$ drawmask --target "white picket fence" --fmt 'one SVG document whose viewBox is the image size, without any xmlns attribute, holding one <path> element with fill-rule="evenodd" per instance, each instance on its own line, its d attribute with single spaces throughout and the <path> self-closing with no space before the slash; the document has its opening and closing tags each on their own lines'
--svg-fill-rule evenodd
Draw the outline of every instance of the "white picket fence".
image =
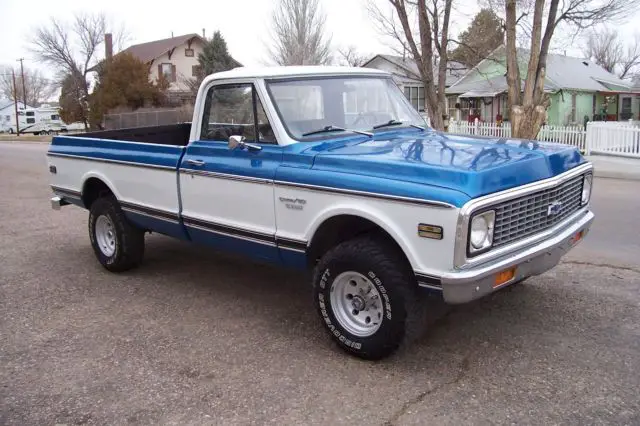
<svg viewBox="0 0 640 426">
<path fill-rule="evenodd" d="M 640 158 L 640 126 L 636 125 L 632 122 L 589 122 L 587 125 L 587 135 L 586 154 L 608 154 L 627 157 Z"/>
<path fill-rule="evenodd" d="M 582 126 L 554 126 L 544 125 L 535 139 L 542 141 L 557 142 L 571 145 L 576 147 L 583 151 L 586 151 L 586 132 Z M 511 137 L 511 126 L 509 122 L 505 122 L 501 124 L 477 121 L 473 123 L 465 122 L 454 122 L 449 123 L 449 133 L 505 138 Z"/>
<path fill-rule="evenodd" d="M 576 147 L 588 155 L 593 154 L 606 154 L 637 158 L 640 158 L 640 121 L 630 121 L 616 122 L 588 122 L 586 132 L 582 126 L 543 126 L 537 136 L 536 140 L 563 143 Z M 511 128 L 510 123 L 506 122 L 499 125 L 495 123 L 485 123 L 477 121 L 473 123 L 452 121 L 449 125 L 449 133 L 468 135 L 474 135 L 501 138 L 511 138 Z"/>
</svg>

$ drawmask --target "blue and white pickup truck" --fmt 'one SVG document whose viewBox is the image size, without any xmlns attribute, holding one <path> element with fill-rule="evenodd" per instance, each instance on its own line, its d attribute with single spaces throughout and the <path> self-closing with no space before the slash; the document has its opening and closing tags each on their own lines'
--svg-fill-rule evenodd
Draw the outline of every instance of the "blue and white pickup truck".
<svg viewBox="0 0 640 426">
<path fill-rule="evenodd" d="M 592 183 L 592 165 L 574 147 L 533 141 L 452 135 L 430 129 L 386 72 L 370 69 L 338 67 L 276 67 L 272 68 L 240 68 L 207 76 L 199 90 L 191 123 L 54 137 L 47 154 L 55 209 L 72 204 L 88 210 L 88 234 L 98 261 L 109 271 L 126 271 L 142 263 L 146 232 L 155 232 L 255 259 L 310 271 L 314 302 L 321 324 L 344 351 L 363 358 L 378 359 L 388 356 L 421 330 L 426 292 L 438 292 L 448 304 L 466 303 L 553 268 L 565 253 L 585 237 L 594 218 L 589 205 Z"/>
</svg>

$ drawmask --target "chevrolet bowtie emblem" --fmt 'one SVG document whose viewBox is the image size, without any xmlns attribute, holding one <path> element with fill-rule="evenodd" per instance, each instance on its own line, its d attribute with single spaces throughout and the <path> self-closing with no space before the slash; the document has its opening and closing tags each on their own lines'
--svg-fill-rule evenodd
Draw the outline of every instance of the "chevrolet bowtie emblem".
<svg viewBox="0 0 640 426">
<path fill-rule="evenodd" d="M 553 216 L 559 214 L 562 210 L 562 206 L 563 208 L 562 202 L 558 201 L 553 201 L 553 202 L 549 204 L 547 211 L 547 216 Z"/>
</svg>

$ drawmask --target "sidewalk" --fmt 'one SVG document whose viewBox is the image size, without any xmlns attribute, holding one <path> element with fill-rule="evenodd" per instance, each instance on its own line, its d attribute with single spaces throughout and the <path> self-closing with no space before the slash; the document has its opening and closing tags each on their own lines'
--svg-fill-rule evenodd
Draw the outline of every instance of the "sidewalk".
<svg viewBox="0 0 640 426">
<path fill-rule="evenodd" d="M 640 180 L 640 159 L 626 158 L 604 155 L 591 155 L 586 157 L 586 158 L 593 163 L 595 172 L 595 177 L 620 179 L 631 180 Z"/>
</svg>

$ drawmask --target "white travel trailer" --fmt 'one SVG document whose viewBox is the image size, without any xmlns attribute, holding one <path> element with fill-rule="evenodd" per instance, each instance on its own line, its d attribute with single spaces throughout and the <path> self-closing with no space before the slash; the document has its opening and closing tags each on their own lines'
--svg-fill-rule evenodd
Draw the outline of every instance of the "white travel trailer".
<svg viewBox="0 0 640 426">
<path fill-rule="evenodd" d="M 48 104 L 44 104 L 37 108 L 18 103 L 18 120 L 19 130 L 21 134 L 32 134 L 36 135 L 43 134 L 54 134 L 68 131 L 68 125 L 62 121 L 57 108 L 53 107 Z M 6 133 L 12 134 L 17 133 L 15 108 L 14 104 L 11 103 L 0 108 L 0 131 Z"/>
</svg>

